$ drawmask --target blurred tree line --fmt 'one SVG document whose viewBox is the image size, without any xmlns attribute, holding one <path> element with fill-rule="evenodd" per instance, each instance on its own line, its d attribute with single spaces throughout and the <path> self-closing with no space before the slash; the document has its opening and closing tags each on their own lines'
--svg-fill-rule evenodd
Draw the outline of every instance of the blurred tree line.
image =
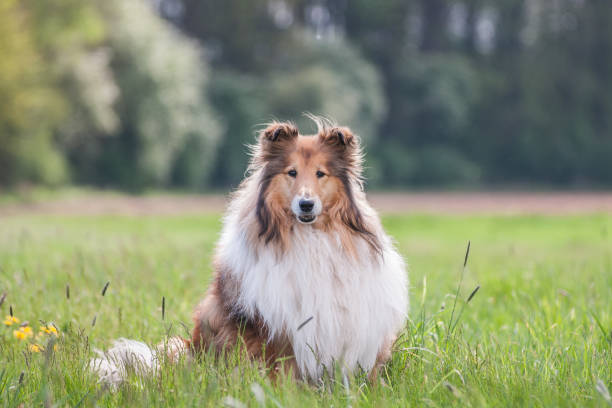
<svg viewBox="0 0 612 408">
<path fill-rule="evenodd" d="M 376 2 L 365 0 L 106 0 L 0 0 L 0 186 L 26 182 L 53 184 L 71 182 L 136 190 L 153 186 L 201 189 L 234 187 L 243 176 L 246 165 L 245 145 L 253 142 L 257 125 L 274 118 L 293 120 L 306 131 L 311 126 L 301 113 L 324 114 L 356 129 L 367 146 L 370 185 L 389 188 L 439 186 L 543 185 L 564 187 L 612 185 L 612 9 L 605 0 L 388 0 Z"/>
<path fill-rule="evenodd" d="M 182 34 L 158 15 L 146 0 L 108 0 L 102 3 L 91 0 L 0 0 L 0 141 L 0 186 L 26 182 L 55 185 L 68 182 L 119 187 L 134 190 L 150 186 L 171 186 L 200 187 L 206 185 L 221 132 L 220 123 L 212 109 L 206 93 L 209 75 L 200 44 Z"/>
</svg>

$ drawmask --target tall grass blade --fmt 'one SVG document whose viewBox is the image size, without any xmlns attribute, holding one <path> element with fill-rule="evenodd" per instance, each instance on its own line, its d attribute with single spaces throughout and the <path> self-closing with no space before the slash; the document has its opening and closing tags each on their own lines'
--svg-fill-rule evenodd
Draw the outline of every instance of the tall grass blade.
<svg viewBox="0 0 612 408">
<path fill-rule="evenodd" d="M 107 281 L 101 293 L 103 297 L 104 297 L 107 290 L 110 284 L 110 281 Z"/>
</svg>

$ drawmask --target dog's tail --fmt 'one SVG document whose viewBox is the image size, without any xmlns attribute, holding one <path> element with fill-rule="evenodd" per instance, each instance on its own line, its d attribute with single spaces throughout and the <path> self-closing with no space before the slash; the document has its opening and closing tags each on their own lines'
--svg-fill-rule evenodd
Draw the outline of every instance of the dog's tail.
<svg viewBox="0 0 612 408">
<path fill-rule="evenodd" d="M 99 356 L 90 360 L 89 367 L 98 377 L 100 383 L 110 386 L 111 388 L 115 388 L 125 380 L 130 369 L 138 376 L 145 376 L 153 374 L 159 369 L 160 363 L 165 355 L 169 362 L 176 362 L 184 354 L 189 350 L 189 341 L 179 337 L 173 337 L 153 348 L 144 343 L 139 341 L 122 338 L 115 340 L 111 348 L 105 352 L 98 350 L 94 350 Z"/>
</svg>

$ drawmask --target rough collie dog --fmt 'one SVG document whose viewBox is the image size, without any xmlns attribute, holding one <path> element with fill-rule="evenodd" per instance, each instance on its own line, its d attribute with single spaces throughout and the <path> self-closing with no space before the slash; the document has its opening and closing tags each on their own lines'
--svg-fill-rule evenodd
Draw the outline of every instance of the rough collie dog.
<svg viewBox="0 0 612 408">
<path fill-rule="evenodd" d="M 382 228 L 379 218 L 366 200 L 361 178 L 362 153 L 357 139 L 348 128 L 335 126 L 316 117 L 318 134 L 304 136 L 290 123 L 273 123 L 260 133 L 258 143 L 254 148 L 248 174 L 231 200 L 215 255 L 213 280 L 204 299 L 196 307 L 193 316 L 195 326 L 190 340 L 173 338 L 163 350 L 173 357 L 184 351 L 198 352 L 211 349 L 219 355 L 239 343 L 253 359 L 261 359 L 275 372 L 282 367 L 302 379 L 314 382 L 337 363 L 346 374 L 359 369 L 375 376 L 379 367 L 389 359 L 393 343 L 404 324 L 408 306 L 406 273 L 403 260 Z M 141 343 L 124 339 L 116 342 L 113 348 L 91 362 L 102 380 L 117 385 L 125 375 L 125 365 L 137 363 L 142 371 L 156 370 L 156 351 Z"/>
</svg>

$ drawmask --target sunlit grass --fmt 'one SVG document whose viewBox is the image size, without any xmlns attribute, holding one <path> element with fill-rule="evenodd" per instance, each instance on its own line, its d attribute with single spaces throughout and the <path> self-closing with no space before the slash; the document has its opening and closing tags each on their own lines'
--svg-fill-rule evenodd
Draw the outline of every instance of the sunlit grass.
<svg viewBox="0 0 612 408">
<path fill-rule="evenodd" d="M 317 387 L 282 379 L 274 383 L 265 375 L 265 368 L 236 352 L 226 361 L 215 361 L 210 355 L 197 362 L 165 363 L 160 375 L 141 380 L 133 378 L 116 392 L 98 386 L 85 367 L 95 348 L 106 348 L 114 338 L 125 337 L 157 343 L 169 334 L 185 335 L 191 324 L 191 309 L 204 293 L 210 278 L 212 252 L 221 227 L 218 216 L 154 217 L 68 217 L 24 216 L 0 219 L 0 295 L 7 293 L 0 310 L 3 322 L 12 313 L 38 333 L 40 327 L 56 327 L 59 334 L 20 339 L 12 333 L 17 326 L 0 324 L 0 406 L 55 404 L 62 406 L 153 406 L 231 405 L 268 406 L 483 406 L 605 406 L 612 379 L 612 217 L 601 215 L 575 217 L 411 216 L 385 217 L 385 224 L 410 264 L 411 296 L 410 320 L 380 383 L 370 385 L 363 375 L 344 381 L 339 375 Z M 467 241 L 472 241 L 467 267 L 462 273 Z M 479 284 L 480 289 L 467 304 L 467 299 Z M 166 306 L 162 320 L 162 297 Z"/>
</svg>

